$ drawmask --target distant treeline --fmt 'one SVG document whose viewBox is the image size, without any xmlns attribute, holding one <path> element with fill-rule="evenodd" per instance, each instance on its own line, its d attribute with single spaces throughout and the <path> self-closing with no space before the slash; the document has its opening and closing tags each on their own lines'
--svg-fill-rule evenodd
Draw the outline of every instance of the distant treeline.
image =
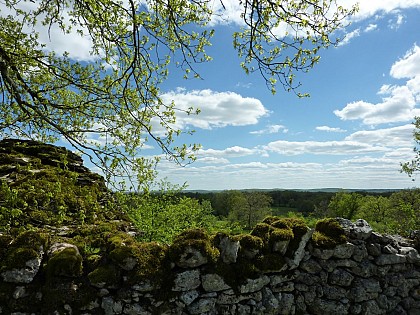
<svg viewBox="0 0 420 315">
<path fill-rule="evenodd" d="M 231 204 L 230 200 L 236 192 L 240 192 L 244 194 L 255 192 L 263 193 L 271 198 L 271 206 L 273 209 L 280 208 L 289 208 L 306 216 L 310 215 L 312 213 L 317 209 L 327 207 L 332 198 L 336 195 L 337 191 L 309 191 L 287 190 L 226 190 L 224 191 L 202 191 L 196 192 L 184 191 L 180 193 L 181 195 L 201 201 L 206 200 L 210 201 L 215 215 L 228 216 Z M 388 197 L 394 192 L 390 191 L 363 191 L 361 190 L 356 193 L 363 196 L 369 195 L 376 196 Z"/>
</svg>

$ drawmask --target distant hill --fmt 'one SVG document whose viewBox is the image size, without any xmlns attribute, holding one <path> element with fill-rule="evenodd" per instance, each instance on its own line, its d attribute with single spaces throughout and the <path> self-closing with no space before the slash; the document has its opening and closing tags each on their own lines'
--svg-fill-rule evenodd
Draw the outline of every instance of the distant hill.
<svg viewBox="0 0 420 315">
<path fill-rule="evenodd" d="M 269 192 L 276 191 L 285 191 L 308 192 L 315 192 L 313 193 L 320 192 L 332 193 L 343 192 L 359 192 L 374 193 L 378 194 L 385 193 L 400 191 L 402 189 L 354 189 L 332 188 L 326 188 L 304 189 L 283 189 L 279 188 L 267 189 L 260 189 L 257 188 L 253 189 L 237 189 L 215 190 L 184 190 L 183 192 L 187 193 L 206 194 L 211 193 L 215 193 L 228 190 L 236 190 L 244 192 L 251 191 Z"/>
</svg>

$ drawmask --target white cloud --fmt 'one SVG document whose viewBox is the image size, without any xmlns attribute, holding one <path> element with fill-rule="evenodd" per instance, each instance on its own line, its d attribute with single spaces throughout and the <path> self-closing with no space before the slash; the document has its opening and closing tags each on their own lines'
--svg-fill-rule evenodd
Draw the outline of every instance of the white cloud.
<svg viewBox="0 0 420 315">
<path fill-rule="evenodd" d="M 35 25 L 34 30 L 30 29 L 26 26 L 24 27 L 23 32 L 30 33 L 34 31 L 38 33 L 39 37 L 38 41 L 40 45 L 44 44 L 46 51 L 54 52 L 59 55 L 63 55 L 66 51 L 72 59 L 79 61 L 93 61 L 97 59 L 97 56 L 93 56 L 90 54 L 92 47 L 92 42 L 89 36 L 81 36 L 77 31 L 82 31 L 87 34 L 87 29 L 79 26 L 75 27 L 73 26 L 69 33 L 64 33 L 57 24 L 47 25 L 42 25 L 41 20 L 45 17 L 42 15 L 38 17 L 38 23 Z M 19 1 L 14 6 L 15 10 L 7 8 L 4 4 L 0 2 L 0 15 L 3 16 L 11 15 L 16 16 L 16 10 L 22 10 L 26 12 L 36 11 L 41 1 Z M 68 9 L 62 9 L 61 13 L 63 21 L 66 25 L 72 25 L 68 13 Z"/>
<path fill-rule="evenodd" d="M 355 38 L 360 36 L 360 30 L 359 28 L 351 32 L 346 34 L 344 38 L 339 42 L 338 46 L 343 46 L 349 44 L 351 40 Z"/>
<path fill-rule="evenodd" d="M 223 0 L 221 1 L 213 1 L 210 6 L 214 13 L 210 22 L 210 26 L 214 26 L 220 24 L 229 24 L 233 23 L 238 25 L 243 26 L 244 24 L 241 14 L 243 11 L 243 5 L 241 5 L 240 1 L 232 0 Z"/>
<path fill-rule="evenodd" d="M 363 101 L 358 101 L 347 104 L 342 110 L 335 110 L 334 114 L 343 120 L 362 120 L 364 124 L 371 125 L 376 125 L 386 123 L 404 122 L 411 121 L 418 111 L 415 108 L 416 102 L 415 98 L 407 86 L 394 86 L 387 89 L 388 90 L 381 89 L 379 93 L 383 93 L 387 92 L 390 96 L 383 98 L 382 102 L 375 104 Z"/>
<path fill-rule="evenodd" d="M 405 16 L 399 13 L 397 13 L 395 17 L 395 18 L 389 20 L 388 22 L 389 28 L 394 29 L 394 30 L 399 28 L 404 22 Z"/>
<path fill-rule="evenodd" d="M 379 95 L 384 95 L 382 101 L 375 104 L 363 101 L 358 101 L 347 104 L 343 109 L 334 111 L 335 115 L 339 117 L 343 120 L 362 120 L 364 124 L 375 125 L 384 123 L 407 122 L 412 120 L 414 116 L 420 115 L 420 111 L 416 106 L 420 100 L 420 47 L 415 44 L 402 58 L 393 64 L 390 71 L 390 75 L 397 79 L 401 79 L 408 78 L 407 84 L 402 86 L 390 85 L 383 85 L 378 92 Z"/>
<path fill-rule="evenodd" d="M 309 141 L 295 142 L 279 140 L 270 143 L 262 147 L 265 150 L 269 152 L 274 152 L 282 155 L 286 155 L 290 156 L 304 154 L 329 155 L 346 155 L 351 154 L 351 155 L 363 153 L 371 153 L 384 152 L 388 151 L 388 148 L 354 141 L 328 141 L 324 142 L 316 141 Z"/>
<path fill-rule="evenodd" d="M 315 129 L 319 131 L 333 132 L 338 133 L 346 132 L 347 131 L 337 127 L 321 126 L 317 126 Z"/>
<path fill-rule="evenodd" d="M 352 141 L 375 145 L 392 147 L 396 147 L 411 146 L 413 139 L 413 134 L 414 126 L 410 124 L 389 128 L 373 130 L 366 130 L 358 131 L 346 137 L 344 141 Z"/>
<path fill-rule="evenodd" d="M 370 32 L 377 29 L 377 25 L 375 24 L 369 24 L 364 30 L 364 32 Z"/>
<path fill-rule="evenodd" d="M 234 146 L 222 150 L 212 149 L 203 149 L 198 151 L 197 154 L 198 157 L 218 157 L 216 158 L 225 157 L 229 158 L 236 157 L 240 157 L 252 155 L 258 152 L 256 149 L 251 149 L 238 146 Z"/>
<path fill-rule="evenodd" d="M 367 1 L 353 0 L 341 0 L 337 1 L 337 4 L 347 8 L 354 4 L 358 3 L 360 9 L 352 19 L 358 20 L 359 21 L 382 13 L 386 14 L 394 12 L 399 9 L 418 8 L 420 7 L 420 0 L 371 0 Z"/>
<path fill-rule="evenodd" d="M 229 160 L 228 159 L 215 157 L 208 156 L 206 157 L 198 157 L 196 161 L 199 162 L 207 164 L 228 164 L 229 162 Z"/>
<path fill-rule="evenodd" d="M 393 64 L 390 71 L 390 75 L 397 79 L 408 78 L 413 78 L 420 75 L 420 47 L 416 43 L 411 49 L 407 51 L 403 58 L 402 58 Z"/>
<path fill-rule="evenodd" d="M 250 134 L 262 135 L 263 134 L 273 134 L 281 132 L 286 133 L 288 132 L 288 130 L 285 126 L 281 125 L 269 125 L 264 129 L 255 131 L 251 131 Z"/>
<path fill-rule="evenodd" d="M 177 126 L 182 129 L 189 125 L 195 127 L 205 129 L 209 129 L 230 126 L 239 126 L 252 125 L 257 123 L 261 117 L 268 115 L 268 111 L 259 100 L 255 98 L 245 97 L 233 92 L 216 92 L 209 89 L 188 91 L 177 89 L 179 90 L 169 92 L 162 95 L 163 101 L 168 104 L 174 101 L 177 109 L 186 110 L 192 107 L 197 108 L 201 111 L 199 115 L 188 115 L 182 112 L 177 113 Z"/>
<path fill-rule="evenodd" d="M 399 173 L 399 164 L 397 160 L 393 161 L 385 157 L 381 158 L 362 157 L 342 160 L 337 163 L 309 163 L 287 162 L 272 163 L 251 162 L 200 166 L 193 164 L 183 168 L 179 167 L 177 169 L 171 168 L 168 174 L 165 170 L 159 171 L 160 176 L 164 177 L 169 175 L 181 184 L 188 180 L 191 188 L 198 189 L 234 189 L 257 188 L 286 188 L 290 189 L 297 188 L 320 188 L 333 187 L 350 189 L 351 188 L 396 188 L 409 187 L 413 184 L 407 176 Z"/>
</svg>

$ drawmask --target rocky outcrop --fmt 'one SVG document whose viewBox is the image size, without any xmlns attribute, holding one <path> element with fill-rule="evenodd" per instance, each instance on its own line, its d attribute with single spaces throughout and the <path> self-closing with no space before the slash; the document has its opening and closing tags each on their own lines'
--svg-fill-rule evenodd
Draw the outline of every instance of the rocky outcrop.
<svg viewBox="0 0 420 315">
<path fill-rule="evenodd" d="M 328 234 L 325 224 L 320 224 L 316 230 L 305 230 L 285 220 L 279 223 L 271 219 L 259 226 L 259 231 L 266 231 L 265 238 L 253 235 L 232 237 L 220 233 L 213 238 L 198 230 L 184 232 L 168 247 L 153 243 L 142 243 L 137 245 L 128 239 L 121 240 L 118 246 L 114 238 L 111 253 L 95 262 L 92 255 L 82 258 L 76 246 L 62 242 L 47 245 L 34 233 L 7 242 L 0 273 L 0 314 L 198 314 L 410 314 L 420 314 L 420 255 L 414 247 L 414 240 L 375 233 L 366 221 L 330 220 L 331 231 L 345 233 L 344 242 L 341 234 L 336 234 L 335 243 L 320 236 L 320 231 Z M 20 260 L 19 266 L 4 263 L 25 238 L 35 240 L 30 248 L 37 259 Z M 289 224 L 298 240 L 290 239 L 287 248 L 280 253 L 273 251 L 270 235 L 278 242 L 279 235 L 289 235 L 268 227 L 278 226 L 282 229 Z M 251 249 L 255 252 L 251 258 L 248 254 Z"/>
<path fill-rule="evenodd" d="M 98 185 L 102 191 L 106 190 L 105 182 L 103 177 L 90 171 L 87 167 L 83 166 L 83 161 L 81 157 L 65 148 L 52 145 L 32 140 L 10 139 L 0 140 L 0 180 L 12 184 L 18 181 L 24 181 L 27 177 L 52 168 L 58 168 L 63 170 L 67 170 L 76 174 L 78 183 L 83 186 L 87 186 Z"/>
</svg>

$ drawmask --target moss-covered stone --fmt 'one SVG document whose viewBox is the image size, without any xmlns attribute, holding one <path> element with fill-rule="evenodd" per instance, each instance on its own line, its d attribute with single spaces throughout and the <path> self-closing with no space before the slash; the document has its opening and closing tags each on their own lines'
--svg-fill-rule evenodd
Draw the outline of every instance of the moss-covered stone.
<svg viewBox="0 0 420 315">
<path fill-rule="evenodd" d="M 6 252 L 13 239 L 10 235 L 4 234 L 0 234 L 0 260 Z"/>
<path fill-rule="evenodd" d="M 249 260 L 244 258 L 239 258 L 235 264 L 225 264 L 220 262 L 216 264 L 215 269 L 210 271 L 221 276 L 227 285 L 231 287 L 236 291 L 238 291 L 240 285 L 244 283 L 248 279 L 256 279 L 261 275 L 261 271 L 257 268 L 253 260 Z"/>
<path fill-rule="evenodd" d="M 254 235 L 246 234 L 241 234 L 236 236 L 235 235 L 234 239 L 239 241 L 240 243 L 241 248 L 242 248 L 250 250 L 260 250 L 263 248 L 264 244 L 263 240 L 259 237 Z"/>
<path fill-rule="evenodd" d="M 262 239 L 265 245 L 268 244 L 270 237 L 271 233 L 276 229 L 272 227 L 272 226 L 266 223 L 258 223 L 251 232 L 251 235 L 256 236 Z"/>
<path fill-rule="evenodd" d="M 56 276 L 77 277 L 82 275 L 83 267 L 83 261 L 82 257 L 77 249 L 73 247 L 68 247 L 53 254 L 53 256 L 49 259 L 46 267 L 48 278 Z"/>
<path fill-rule="evenodd" d="M 259 256 L 256 260 L 256 264 L 257 268 L 263 272 L 276 272 L 281 271 L 286 264 L 286 261 L 283 255 L 275 254 L 271 254 L 270 253 L 263 255 Z"/>
<path fill-rule="evenodd" d="M 0 141 L 0 172 L 2 180 L 0 184 L 0 231 L 9 232 L 12 228 L 21 227 L 26 229 L 42 227 L 46 225 L 55 226 L 60 226 L 72 224 L 93 224 L 99 221 L 107 221 L 115 219 L 128 220 L 116 207 L 104 207 L 111 198 L 112 194 L 107 191 L 104 180 L 100 175 L 93 173 L 84 166 L 80 157 L 64 148 L 28 140 L 5 139 Z"/>
<path fill-rule="evenodd" d="M 200 229 L 193 229 L 182 232 L 179 236 L 175 237 L 173 242 L 169 249 L 168 254 L 169 258 L 173 261 L 178 261 L 185 250 L 188 246 L 195 249 L 205 256 L 209 262 L 216 262 L 220 255 L 219 250 L 213 246 L 212 242 L 208 234 L 204 230 Z"/>
<path fill-rule="evenodd" d="M 23 268 L 26 267 L 26 263 L 31 260 L 36 259 L 40 259 L 40 253 L 31 248 L 27 247 L 11 247 L 6 253 L 4 258 L 1 262 L 0 271 Z"/>
<path fill-rule="evenodd" d="M 345 235 L 345 231 L 344 230 L 336 219 L 330 218 L 326 218 L 317 222 L 315 227 L 315 231 L 312 236 L 312 240 L 315 245 L 324 248 L 333 248 L 340 244 L 346 243 L 347 239 Z"/>
<path fill-rule="evenodd" d="M 109 287 L 116 286 L 120 281 L 120 272 L 118 268 L 112 264 L 106 264 L 108 265 L 104 265 L 100 266 L 93 271 L 88 274 L 88 278 L 91 283 L 96 286 L 100 287 L 104 286 Z"/>
<path fill-rule="evenodd" d="M 25 231 L 20 234 L 12 241 L 11 246 L 16 247 L 28 247 L 36 249 L 42 248 L 45 249 L 48 243 L 48 240 L 49 236 L 45 233 L 43 233 L 39 231 Z"/>
</svg>

